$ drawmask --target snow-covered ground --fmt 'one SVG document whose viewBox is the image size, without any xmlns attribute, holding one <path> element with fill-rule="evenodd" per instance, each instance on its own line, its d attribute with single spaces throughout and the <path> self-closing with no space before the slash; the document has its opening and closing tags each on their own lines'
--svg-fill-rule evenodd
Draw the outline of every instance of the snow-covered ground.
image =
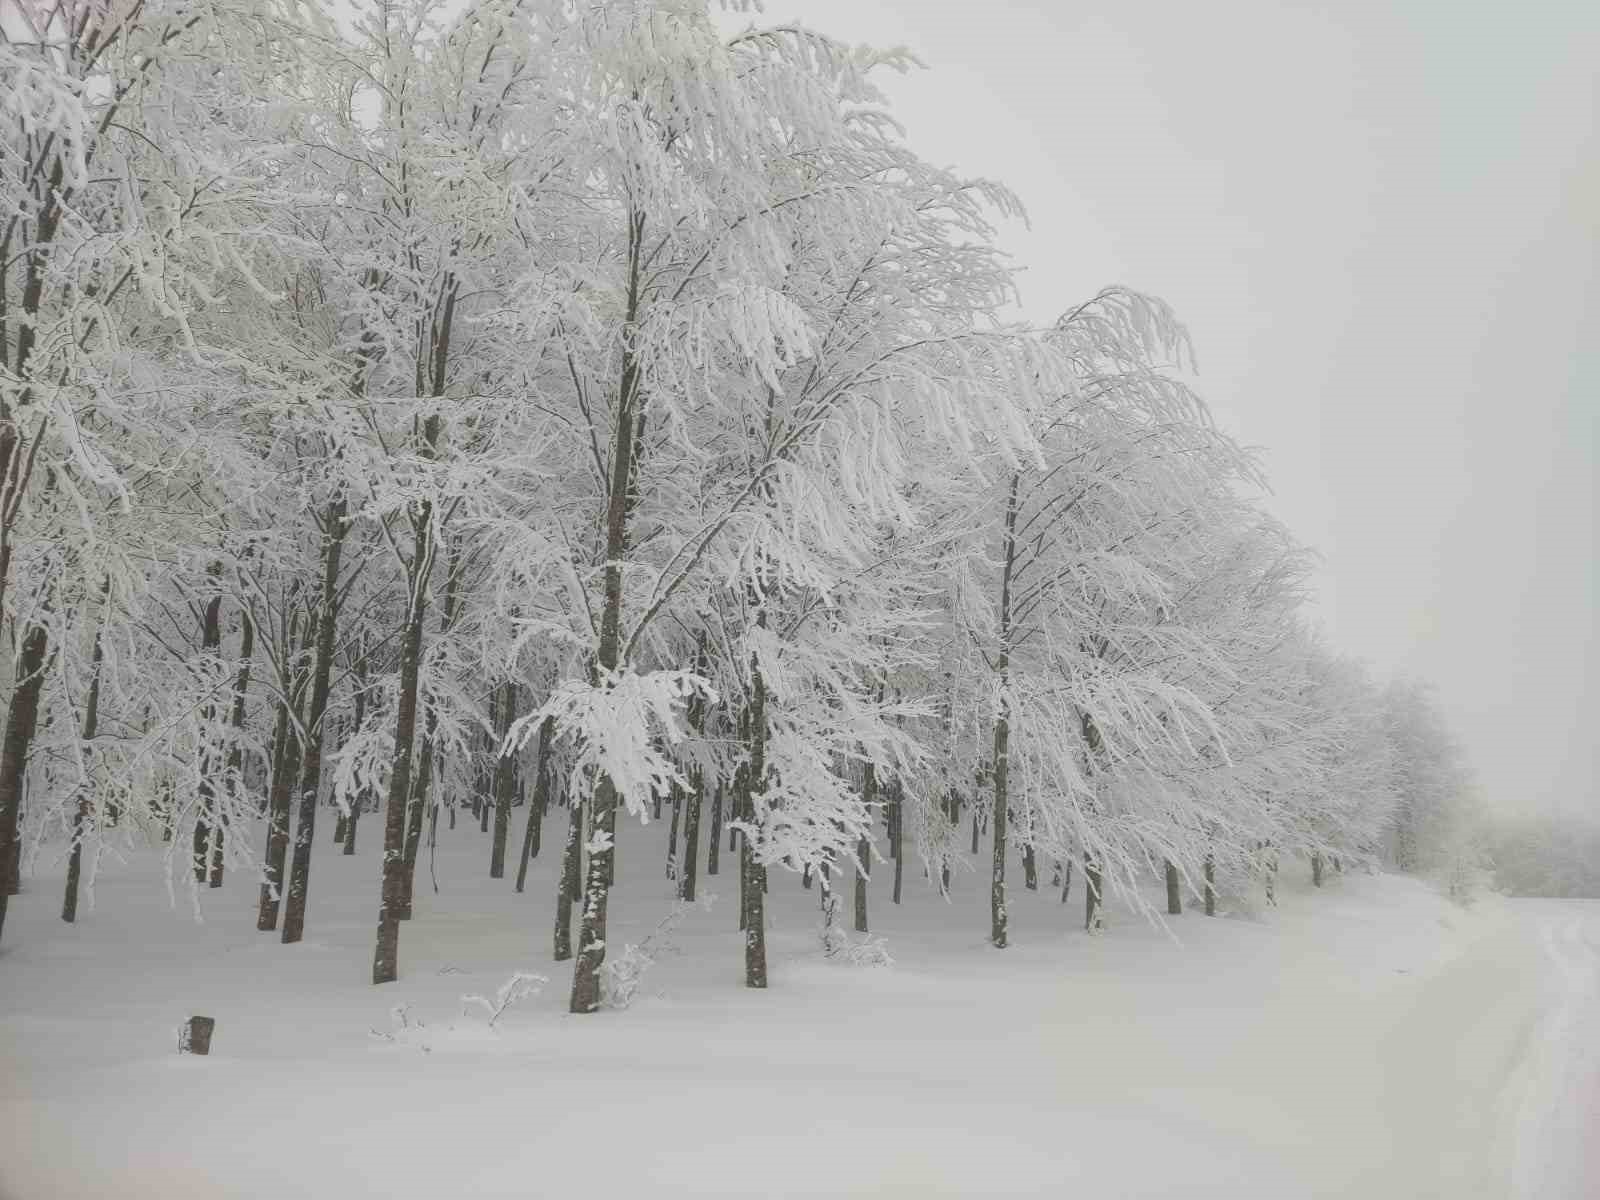
<svg viewBox="0 0 1600 1200">
<path fill-rule="evenodd" d="M 526 895 L 486 877 L 487 841 L 465 823 L 440 844 L 435 897 L 422 864 L 417 916 L 403 931 L 399 983 L 367 985 L 377 896 L 376 821 L 365 822 L 362 852 L 349 859 L 318 849 L 305 943 L 290 948 L 253 929 L 254 882 L 240 873 L 203 898 L 205 922 L 197 926 L 183 889 L 173 911 L 152 856 L 102 865 L 94 906 L 71 928 L 58 920 L 61 868 L 43 867 L 12 905 L 0 958 L 0 1190 L 4 1200 L 67 1197 L 467 1197 L 557 1195 L 590 1179 L 589 1196 L 1068 1196 L 1087 1186 L 1099 1197 L 1600 1197 L 1600 904 L 1486 901 L 1465 913 L 1410 879 L 1336 875 L 1320 893 L 1285 874 L 1277 910 L 1213 920 L 1185 913 L 1167 934 L 1114 907 L 1103 935 L 1081 933 L 1081 884 L 1065 910 L 1049 892 L 1013 891 L 1013 948 L 987 947 L 986 880 L 968 873 L 948 906 L 908 867 L 906 905 L 887 904 L 886 868 L 872 898 L 874 931 L 887 936 L 893 967 L 854 967 L 821 957 L 815 892 L 773 873 L 770 991 L 745 991 L 730 856 L 703 888 L 723 899 L 688 914 L 630 1010 L 575 1018 L 564 1013 L 570 965 L 549 963 L 552 854 L 535 865 Z M 623 832 L 611 945 L 641 940 L 670 905 L 653 828 Z M 462 993 L 490 993 L 517 968 L 548 974 L 550 985 L 487 1030 L 481 1014 L 461 1015 Z M 192 1012 L 218 1020 L 209 1059 L 176 1054 L 175 1029 Z M 422 1026 L 387 1042 L 391 1007 L 404 1003 Z"/>
</svg>

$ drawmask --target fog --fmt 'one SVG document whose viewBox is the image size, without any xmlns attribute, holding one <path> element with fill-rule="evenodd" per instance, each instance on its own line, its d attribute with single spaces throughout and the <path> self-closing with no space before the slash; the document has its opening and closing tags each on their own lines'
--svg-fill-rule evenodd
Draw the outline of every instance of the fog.
<svg viewBox="0 0 1600 1200">
<path fill-rule="evenodd" d="M 1025 269 L 1023 308 L 1042 321 L 1106 283 L 1119 282 L 1164 296 L 1191 328 L 1199 356 L 1201 386 L 1223 425 L 1262 449 L 1275 487 L 1270 507 L 1323 556 L 1317 611 L 1333 643 L 1379 668 L 1432 679 L 1495 807 L 1508 811 L 1595 809 L 1595 464 L 1600 373 L 1600 141 L 1596 138 L 1600 4 L 1546 0 L 1513 8 L 1407 0 L 1318 6 L 1059 3 L 1035 0 L 957 6 L 914 0 L 773 0 L 766 10 L 850 40 L 911 47 L 932 68 L 887 82 L 896 110 L 922 154 L 1013 185 L 1029 208 L 1032 228 L 1008 227 L 1001 238 Z"/>
</svg>

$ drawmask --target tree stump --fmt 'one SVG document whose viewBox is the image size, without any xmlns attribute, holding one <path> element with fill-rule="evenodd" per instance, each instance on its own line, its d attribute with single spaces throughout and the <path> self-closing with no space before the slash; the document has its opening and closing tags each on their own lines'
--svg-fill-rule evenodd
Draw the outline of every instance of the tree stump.
<svg viewBox="0 0 1600 1200">
<path fill-rule="evenodd" d="M 208 1055 L 211 1040 L 215 1025 L 215 1019 L 207 1016 L 192 1016 L 183 1027 L 180 1039 L 180 1052 L 202 1055 Z"/>
</svg>

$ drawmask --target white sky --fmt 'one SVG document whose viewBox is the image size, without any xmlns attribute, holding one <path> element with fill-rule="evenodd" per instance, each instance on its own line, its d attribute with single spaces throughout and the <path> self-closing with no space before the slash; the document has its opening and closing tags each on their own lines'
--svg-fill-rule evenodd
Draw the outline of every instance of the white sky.
<svg viewBox="0 0 1600 1200">
<path fill-rule="evenodd" d="M 1029 315 L 1044 320 L 1108 283 L 1123 283 L 1167 298 L 1195 336 L 1203 390 L 1222 424 L 1243 442 L 1265 448 L 1277 513 L 1324 555 L 1319 612 L 1334 644 L 1379 667 L 1432 679 L 1493 803 L 1510 809 L 1555 808 L 1599 814 L 1594 465 L 1600 445 L 1600 0 L 1323 0 L 1308 4 L 1254 0 L 766 0 L 765 21 L 794 19 L 849 41 L 909 46 L 932 68 L 887 84 L 912 143 L 928 159 L 1010 183 L 1029 207 L 1033 230 L 1010 228 L 1002 242 L 1026 268 L 1023 299 Z"/>
</svg>

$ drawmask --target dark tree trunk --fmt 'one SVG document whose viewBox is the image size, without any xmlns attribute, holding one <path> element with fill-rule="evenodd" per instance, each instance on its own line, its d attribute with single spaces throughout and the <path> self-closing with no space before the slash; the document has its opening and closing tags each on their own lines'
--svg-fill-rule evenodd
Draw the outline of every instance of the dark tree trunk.
<svg viewBox="0 0 1600 1200">
<path fill-rule="evenodd" d="M 268 801 L 266 850 L 264 860 L 264 878 L 258 905 L 258 930 L 267 931 L 276 927 L 281 897 L 287 848 L 292 782 L 298 776 L 300 763 L 299 740 L 291 722 L 289 705 L 280 699 L 274 738 L 273 772 Z"/>
<path fill-rule="evenodd" d="M 74 816 L 72 843 L 67 872 L 61 918 L 68 923 L 75 922 L 79 891 L 83 842 L 88 835 L 93 815 L 93 801 L 88 787 L 79 790 Z M 103 655 L 102 632 L 97 628 L 92 649 L 90 690 L 86 701 L 81 740 L 90 744 L 96 736 Z M 109 583 L 101 589 L 103 598 L 108 595 Z"/>
<path fill-rule="evenodd" d="M 249 612 L 241 612 L 240 667 L 235 677 L 232 709 L 230 715 L 231 741 L 226 758 L 224 786 L 229 797 L 237 797 L 242 784 L 243 756 L 242 740 L 245 721 L 246 705 L 253 661 L 255 628 Z M 210 888 L 221 888 L 224 875 L 225 837 L 230 817 L 225 813 L 217 823 L 213 844 L 209 884 Z M 237 810 L 236 802 L 229 810 Z"/>
<path fill-rule="evenodd" d="M 677 850 L 679 829 L 683 805 L 684 789 L 677 784 L 673 784 L 671 790 L 672 804 L 666 860 L 666 878 L 676 883 L 678 875 Z"/>
<path fill-rule="evenodd" d="M 997 948 L 1007 947 L 1008 921 L 1005 889 L 1009 756 L 1009 709 L 1008 686 L 1011 615 L 1011 585 L 1016 556 L 1016 529 L 1019 476 L 1014 473 L 1010 488 L 1004 524 L 1003 560 L 999 619 L 1000 649 L 997 667 L 999 679 L 1000 706 L 995 725 L 993 761 L 994 782 L 993 829 L 993 854 L 991 888 L 991 943 Z"/>
<path fill-rule="evenodd" d="M 504 878 L 506 853 L 510 830 L 512 800 L 516 786 L 516 756 L 507 752 L 504 743 L 509 730 L 516 701 L 516 684 L 508 681 L 502 686 L 496 713 L 493 781 L 495 806 L 494 824 L 489 875 L 493 879 Z"/>
<path fill-rule="evenodd" d="M 554 933 L 554 961 L 564 961 L 572 957 L 571 922 L 572 906 L 579 897 L 581 881 L 581 843 L 584 820 L 583 803 L 578 796 L 568 796 L 568 826 L 559 878 Z"/>
<path fill-rule="evenodd" d="M 953 831 L 959 830 L 959 819 L 960 801 L 959 794 L 953 790 L 946 793 L 944 804 L 945 815 Z M 951 873 L 950 861 L 945 857 L 940 870 L 940 881 L 941 895 L 949 896 Z"/>
<path fill-rule="evenodd" d="M 696 896 L 700 827 L 705 788 L 703 768 L 696 766 L 689 771 L 689 784 L 684 819 L 682 859 L 677 892 L 680 899 L 692 903 Z M 706 699 L 698 692 L 690 702 L 688 714 L 690 729 L 696 738 L 703 737 L 706 717 Z M 703 633 L 698 639 L 695 667 L 697 673 L 704 676 L 708 669 L 705 637 Z"/>
<path fill-rule="evenodd" d="M 424 499 L 413 514 L 413 552 L 407 572 L 408 595 L 407 616 L 401 639 L 399 690 L 388 793 L 385 802 L 383 866 L 372 978 L 374 985 L 395 981 L 398 974 L 398 943 L 405 874 L 404 848 L 407 807 L 411 792 L 411 775 L 427 592 L 433 557 L 433 521 L 431 504 Z"/>
<path fill-rule="evenodd" d="M 1098 927 L 1098 912 L 1101 902 L 1102 873 L 1099 864 L 1094 861 L 1086 847 L 1083 854 L 1085 874 L 1085 930 L 1092 931 Z M 1095 775 L 1103 745 L 1103 740 L 1092 714 L 1086 711 L 1080 714 L 1080 734 L 1085 747 L 1085 777 Z"/>
<path fill-rule="evenodd" d="M 696 898 L 699 831 L 704 791 L 703 772 L 697 767 L 691 774 L 691 786 L 688 792 L 684 822 L 683 853 L 678 893 L 681 899 L 692 903 Z"/>
<path fill-rule="evenodd" d="M 1206 916 L 1215 916 L 1216 894 L 1214 884 L 1214 861 L 1209 855 L 1204 862 L 1204 910 Z"/>
<path fill-rule="evenodd" d="M 365 790 L 361 790 L 353 800 L 350 814 L 347 823 L 347 837 L 341 853 L 346 856 L 352 856 L 356 853 L 357 833 L 359 818 L 365 805 L 367 796 Z"/>
<path fill-rule="evenodd" d="M 541 848 L 542 823 L 548 803 L 549 785 L 549 754 L 554 728 L 553 717 L 546 717 L 541 723 L 538 738 L 534 774 L 534 793 L 528 805 L 527 820 L 515 888 L 518 893 L 523 893 L 529 861 L 537 857 Z"/>
<path fill-rule="evenodd" d="M 1319 853 L 1314 853 L 1311 858 L 1312 874 L 1312 879 L 1314 886 L 1319 888 L 1323 886 L 1323 856 Z"/>
<path fill-rule="evenodd" d="M 749 802 L 748 764 L 741 764 L 735 771 L 730 802 L 732 821 L 738 822 L 748 820 Z M 736 868 L 738 883 L 738 928 L 742 933 L 746 927 L 746 912 L 744 896 L 748 886 L 749 879 L 744 858 L 741 853 L 736 859 Z M 730 830 L 730 849 L 736 853 L 743 840 L 737 827 Z M 741 740 L 748 744 L 748 709 L 741 719 L 740 734 Z"/>
<path fill-rule="evenodd" d="M 642 418 L 640 388 L 642 371 L 631 338 L 624 339 L 616 404 L 606 521 L 604 600 L 600 623 L 597 662 L 601 678 L 607 678 L 619 667 L 622 655 L 623 561 L 628 545 L 628 527 L 638 463 L 636 436 Z M 569 1009 L 573 1013 L 594 1013 L 600 1006 L 600 970 L 605 958 L 609 889 L 612 881 L 616 824 L 616 793 L 613 781 L 602 772 L 595 778 L 591 801 L 595 848 L 591 851 Z M 645 223 L 643 214 L 630 210 L 628 217 L 629 283 L 624 322 L 631 331 L 640 315 Z"/>
<path fill-rule="evenodd" d="M 1009 724 L 1002 706 L 1002 714 L 996 721 L 994 737 L 995 767 L 994 771 L 995 791 L 992 822 L 993 828 L 993 855 L 991 889 L 991 943 L 997 948 L 1007 947 L 1008 921 L 1005 890 L 1006 847 L 1008 806 L 1007 798 Z"/>
<path fill-rule="evenodd" d="M 723 808 L 724 790 L 722 781 L 718 778 L 713 790 L 706 870 L 707 876 L 716 876 L 719 872 L 719 857 L 723 824 Z"/>
<path fill-rule="evenodd" d="M 368 698 L 365 659 L 358 644 L 357 661 L 361 664 L 355 672 L 355 685 L 350 730 L 345 740 L 359 736 L 364 726 Z M 368 788 L 362 785 L 350 802 L 350 810 L 347 815 L 341 812 L 338 823 L 344 830 L 343 855 L 353 856 L 356 850 L 356 839 L 358 823 L 368 797 Z M 336 828 L 335 841 L 340 841 Z"/>
<path fill-rule="evenodd" d="M 1072 858 L 1068 857 L 1062 865 L 1061 902 L 1066 903 L 1070 893 L 1070 887 L 1072 878 L 1073 864 Z"/>
<path fill-rule="evenodd" d="M 212 775 L 215 765 L 214 747 L 210 744 L 216 707 L 208 703 L 201 709 L 205 743 L 200 759 L 197 812 L 193 834 L 193 867 L 196 883 L 207 882 L 208 858 L 213 826 L 219 824 L 215 784 Z M 203 612 L 201 652 L 202 658 L 214 658 L 220 647 L 221 636 L 220 623 L 221 595 L 218 591 L 209 599 Z M 208 573 L 214 577 L 220 573 L 220 566 L 214 565 Z"/>
<path fill-rule="evenodd" d="M 854 928 L 857 933 L 868 933 L 868 888 L 870 880 L 871 840 L 863 835 L 858 841 L 854 896 Z M 875 764 L 869 762 L 864 766 L 863 785 L 863 802 L 869 812 L 878 804 L 878 790 Z"/>
<path fill-rule="evenodd" d="M 741 839 L 741 864 L 744 883 L 741 900 L 745 940 L 745 961 L 746 987 L 763 990 L 767 983 L 764 907 L 765 873 L 757 864 L 751 840 L 747 832 Z M 752 656 L 752 694 L 749 724 L 749 770 L 747 778 L 748 799 L 745 806 L 744 820 L 750 825 L 756 824 L 755 797 L 765 791 L 766 710 L 766 688 L 760 666 Z M 765 612 L 758 619 L 758 625 L 765 625 Z"/>
<path fill-rule="evenodd" d="M 1037 863 L 1033 844 L 1029 842 L 1024 845 L 1022 860 L 1024 872 L 1024 881 L 1026 890 L 1038 891 L 1038 882 Z"/>
<path fill-rule="evenodd" d="M 421 836 L 424 811 L 432 812 L 432 833 L 436 836 L 437 818 L 437 802 L 430 809 L 429 800 L 434 775 L 435 743 L 433 728 L 436 724 L 436 716 L 430 710 L 429 719 L 430 731 L 424 736 L 418 759 L 417 769 L 411 781 L 411 794 L 405 839 L 401 902 L 399 916 L 401 920 L 411 920 L 416 863 Z M 450 828 L 455 828 L 455 805 L 450 805 Z"/>
<path fill-rule="evenodd" d="M 869 931 L 868 918 L 868 889 L 870 878 L 871 841 L 863 836 L 858 842 L 854 894 L 854 928 L 856 932 L 865 933 Z"/>
<path fill-rule="evenodd" d="M 1176 865 L 1169 860 L 1164 865 L 1167 902 L 1167 910 L 1169 915 L 1180 915 L 1182 911 L 1179 874 Z"/>
<path fill-rule="evenodd" d="M 0 930 L 2 934 L 8 898 L 20 891 L 21 842 L 19 824 L 22 794 L 28 755 L 36 725 L 49 638 L 44 627 L 35 625 L 28 628 L 15 669 L 18 682 L 9 705 L 3 743 L 0 743 Z"/>
<path fill-rule="evenodd" d="M 904 789 L 902 780 L 895 778 L 889 786 L 892 818 L 892 845 L 894 861 L 894 872 L 892 890 L 892 902 L 897 905 L 901 904 L 904 860 L 903 830 L 904 814 Z"/>
<path fill-rule="evenodd" d="M 316 626 L 316 643 L 310 701 L 305 723 L 307 734 L 302 753 L 299 802 L 281 938 L 284 944 L 298 943 L 303 936 L 318 795 L 320 790 L 324 723 L 331 683 L 338 612 L 338 575 L 348 523 L 343 494 L 328 503 L 323 534 L 322 566 L 323 570 Z"/>
</svg>

